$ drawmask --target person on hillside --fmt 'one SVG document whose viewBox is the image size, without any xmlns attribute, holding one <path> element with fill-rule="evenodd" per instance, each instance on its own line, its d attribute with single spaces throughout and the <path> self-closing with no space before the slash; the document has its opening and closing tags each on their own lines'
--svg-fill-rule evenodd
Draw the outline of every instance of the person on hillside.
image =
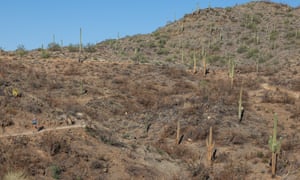
<svg viewBox="0 0 300 180">
<path fill-rule="evenodd" d="M 37 126 L 38 122 L 35 116 L 33 120 L 32 119 L 32 124 L 35 129 L 37 129 Z"/>
</svg>

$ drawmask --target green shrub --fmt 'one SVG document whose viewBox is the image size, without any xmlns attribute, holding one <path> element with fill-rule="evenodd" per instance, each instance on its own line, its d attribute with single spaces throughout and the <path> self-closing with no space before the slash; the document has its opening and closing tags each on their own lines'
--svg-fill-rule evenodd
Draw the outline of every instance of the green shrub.
<svg viewBox="0 0 300 180">
<path fill-rule="evenodd" d="M 69 52 L 79 52 L 79 46 L 77 43 L 76 45 L 70 44 L 67 48 Z"/>
<path fill-rule="evenodd" d="M 51 173 L 52 178 L 56 179 L 60 179 L 61 170 L 60 167 L 59 167 L 55 165 L 54 165 L 50 167 L 51 171 L 52 175 Z"/>
<path fill-rule="evenodd" d="M 48 58 L 51 56 L 50 53 L 45 50 L 42 50 L 41 53 L 41 58 L 47 59 Z"/>
<path fill-rule="evenodd" d="M 85 51 L 91 53 L 96 52 L 96 46 L 94 44 L 88 43 L 84 48 Z"/>
<path fill-rule="evenodd" d="M 27 55 L 27 52 L 24 45 L 18 45 L 17 50 L 16 48 L 16 53 L 21 57 L 23 57 L 26 53 Z"/>
<path fill-rule="evenodd" d="M 270 40 L 275 41 L 277 39 L 278 33 L 277 31 L 272 31 L 270 35 Z"/>
<path fill-rule="evenodd" d="M 48 44 L 48 50 L 51 51 L 60 51 L 61 49 L 60 45 L 57 43 L 52 43 Z"/>
<path fill-rule="evenodd" d="M 157 53 L 159 55 L 165 55 L 169 54 L 169 51 L 165 48 L 160 48 Z"/>
<path fill-rule="evenodd" d="M 246 56 L 248 58 L 257 57 L 257 56 L 259 52 L 259 50 L 257 49 L 249 49 Z"/>
<path fill-rule="evenodd" d="M 245 52 L 247 52 L 248 48 L 249 47 L 242 45 L 244 46 L 240 46 L 237 50 L 237 52 L 241 54 Z"/>
</svg>

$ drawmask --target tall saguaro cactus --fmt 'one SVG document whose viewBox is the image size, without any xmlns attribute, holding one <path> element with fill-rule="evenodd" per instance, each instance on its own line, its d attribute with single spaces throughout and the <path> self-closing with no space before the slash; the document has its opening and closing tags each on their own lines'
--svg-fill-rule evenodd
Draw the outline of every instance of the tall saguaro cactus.
<svg viewBox="0 0 300 180">
<path fill-rule="evenodd" d="M 196 56 L 194 51 L 193 55 L 193 59 L 194 63 L 193 73 L 196 74 L 197 72 L 197 61 Z"/>
<path fill-rule="evenodd" d="M 229 59 L 229 76 L 231 80 L 231 89 L 233 86 L 234 75 L 235 67 L 235 63 L 233 59 Z"/>
<path fill-rule="evenodd" d="M 203 71 L 204 78 L 206 76 L 207 72 L 207 62 L 205 49 L 202 47 L 202 54 L 201 52 L 202 57 Z"/>
<path fill-rule="evenodd" d="M 242 99 L 243 87 L 241 87 L 240 92 L 239 100 L 238 105 L 239 103 L 238 108 L 238 114 L 239 122 L 241 122 L 242 121 L 244 109 L 242 105 Z"/>
<path fill-rule="evenodd" d="M 80 40 L 79 51 L 81 55 L 82 52 L 82 28 L 80 28 Z"/>
<path fill-rule="evenodd" d="M 212 132 L 212 128 L 210 125 L 209 136 L 206 140 L 207 150 L 207 160 L 210 164 L 212 160 L 213 153 L 215 142 L 213 141 Z"/>
<path fill-rule="evenodd" d="M 178 119 L 177 124 L 177 129 L 176 140 L 176 144 L 179 144 L 180 142 L 180 122 Z"/>
<path fill-rule="evenodd" d="M 278 118 L 276 112 L 274 115 L 274 119 L 273 134 L 274 135 L 270 136 L 269 141 L 269 146 L 272 153 L 272 177 L 275 177 L 276 171 L 276 165 L 277 155 L 280 151 L 281 145 L 281 137 L 278 142 L 277 137 L 277 130 Z"/>
</svg>

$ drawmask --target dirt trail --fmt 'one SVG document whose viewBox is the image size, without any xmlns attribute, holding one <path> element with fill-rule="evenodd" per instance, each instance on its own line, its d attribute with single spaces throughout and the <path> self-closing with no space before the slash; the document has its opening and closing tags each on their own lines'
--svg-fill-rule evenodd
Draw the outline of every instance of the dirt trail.
<svg viewBox="0 0 300 180">
<path fill-rule="evenodd" d="M 82 122 L 82 123 L 71 125 L 64 126 L 58 127 L 54 127 L 46 128 L 40 131 L 26 131 L 19 133 L 9 133 L 0 135 L 0 138 L 10 137 L 21 136 L 29 136 L 39 134 L 46 132 L 60 130 L 70 129 L 77 128 L 82 128 L 86 127 L 86 124 Z"/>
<path fill-rule="evenodd" d="M 264 84 L 261 84 L 261 87 L 267 90 L 272 91 L 276 91 L 278 90 L 288 94 L 289 95 L 297 99 L 299 99 L 300 97 L 300 92 L 297 92 L 285 89 L 281 87 L 280 88 L 278 87 L 272 86 L 266 83 L 262 83 Z"/>
</svg>

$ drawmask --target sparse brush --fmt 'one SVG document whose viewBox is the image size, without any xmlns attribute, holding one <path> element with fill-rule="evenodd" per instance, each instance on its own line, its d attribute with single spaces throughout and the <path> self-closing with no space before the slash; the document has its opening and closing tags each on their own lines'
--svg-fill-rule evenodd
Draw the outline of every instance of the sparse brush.
<svg viewBox="0 0 300 180">
<path fill-rule="evenodd" d="M 277 156 L 280 151 L 281 147 L 281 137 L 278 142 L 277 139 L 277 128 L 278 118 L 276 112 L 274 115 L 274 119 L 273 134 L 274 135 L 270 136 L 269 141 L 269 146 L 272 153 L 272 177 L 275 177 L 276 173 L 276 164 Z"/>
</svg>

